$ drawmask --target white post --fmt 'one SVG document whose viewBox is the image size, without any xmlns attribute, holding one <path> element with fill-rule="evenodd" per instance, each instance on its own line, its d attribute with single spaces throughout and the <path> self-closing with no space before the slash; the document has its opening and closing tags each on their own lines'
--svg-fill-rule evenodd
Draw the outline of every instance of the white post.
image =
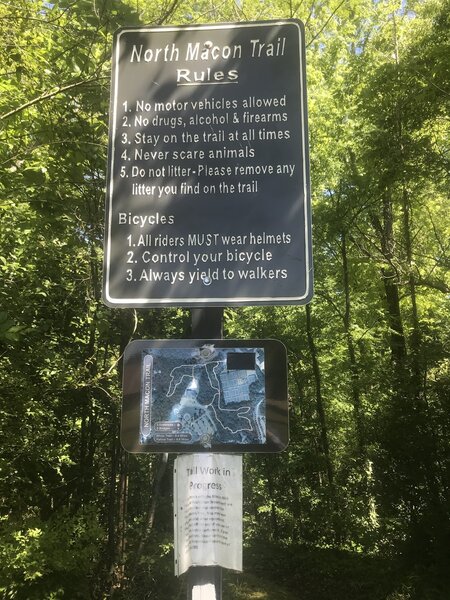
<svg viewBox="0 0 450 600">
<path fill-rule="evenodd" d="M 188 572 L 187 600 L 222 600 L 222 573 L 220 567 L 192 567 Z"/>
</svg>

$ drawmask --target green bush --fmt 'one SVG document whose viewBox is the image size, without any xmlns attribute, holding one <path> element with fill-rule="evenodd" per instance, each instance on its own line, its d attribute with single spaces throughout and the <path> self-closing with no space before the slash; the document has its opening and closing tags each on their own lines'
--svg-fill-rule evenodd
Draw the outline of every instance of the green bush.
<svg viewBox="0 0 450 600">
<path fill-rule="evenodd" d="M 89 584 L 93 566 L 96 562 L 99 544 L 104 535 L 97 521 L 97 514 L 94 508 L 80 510 L 72 515 L 65 511 L 54 516 L 45 523 L 36 517 L 31 517 L 21 523 L 4 522 L 0 538 L 0 592 L 4 598 L 22 600 L 50 600 L 64 597 L 73 599 L 90 597 Z"/>
</svg>

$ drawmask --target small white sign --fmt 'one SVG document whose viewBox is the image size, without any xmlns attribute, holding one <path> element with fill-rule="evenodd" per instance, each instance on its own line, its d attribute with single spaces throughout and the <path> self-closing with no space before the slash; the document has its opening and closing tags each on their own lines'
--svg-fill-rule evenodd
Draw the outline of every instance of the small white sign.
<svg viewBox="0 0 450 600">
<path fill-rule="evenodd" d="M 187 454 L 176 457 L 174 469 L 174 518 L 175 540 L 175 575 L 179 576 L 193 566 L 217 566 L 238 571 L 242 571 L 242 455 L 210 454 Z"/>
</svg>

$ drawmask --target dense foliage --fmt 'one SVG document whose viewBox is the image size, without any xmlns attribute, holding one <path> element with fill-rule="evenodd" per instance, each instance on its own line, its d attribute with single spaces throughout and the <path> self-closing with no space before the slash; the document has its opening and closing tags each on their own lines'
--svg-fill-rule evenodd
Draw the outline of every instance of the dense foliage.
<svg viewBox="0 0 450 600">
<path fill-rule="evenodd" d="M 280 456 L 245 456 L 245 564 L 251 578 L 228 576 L 228 597 L 413 600 L 448 598 L 450 587 L 446 567 L 450 542 L 449 504 L 450 398 L 450 215 L 449 206 L 450 60 L 450 0 L 264 0 L 57 1 L 3 0 L 0 4 L 0 426 L 0 588 L 2 597 L 26 600 L 60 598 L 182 598 L 182 584 L 173 577 L 172 556 L 171 457 L 125 455 L 118 442 L 121 355 L 130 338 L 182 338 L 190 324 L 188 310 L 109 310 L 101 301 L 102 236 L 112 32 L 120 25 L 211 22 L 297 17 L 306 25 L 312 182 L 314 211 L 315 298 L 309 306 L 226 309 L 225 337 L 278 338 L 289 348 L 291 444 Z M 285 591 L 268 580 L 285 582 Z"/>
</svg>

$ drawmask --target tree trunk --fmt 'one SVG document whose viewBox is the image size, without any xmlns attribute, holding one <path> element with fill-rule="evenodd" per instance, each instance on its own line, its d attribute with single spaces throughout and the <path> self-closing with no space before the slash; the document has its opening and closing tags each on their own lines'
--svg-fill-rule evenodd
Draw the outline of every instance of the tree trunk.
<svg viewBox="0 0 450 600">
<path fill-rule="evenodd" d="M 265 463 L 265 468 L 268 486 L 270 509 L 271 524 L 272 534 L 272 540 L 278 541 L 280 537 L 278 518 L 276 510 L 275 492 L 275 488 L 273 479 L 273 475 L 268 458 L 266 458 Z"/>
<path fill-rule="evenodd" d="M 366 446 L 364 422 L 361 405 L 359 372 L 357 363 L 355 349 L 351 329 L 351 308 L 350 293 L 349 274 L 347 252 L 347 241 L 346 234 L 344 231 L 341 236 L 341 251 L 345 301 L 345 308 L 343 320 L 350 366 L 351 384 L 352 400 L 358 450 L 360 457 L 365 456 L 366 450 Z"/>
<path fill-rule="evenodd" d="M 153 527 L 156 511 L 161 489 L 161 483 L 167 468 L 168 458 L 168 454 L 164 453 L 161 457 L 156 474 L 154 478 L 151 495 L 142 533 L 136 554 L 134 563 L 135 563 L 134 569 L 138 567 L 140 559 L 142 555 L 145 544 Z"/>
<path fill-rule="evenodd" d="M 115 541 L 114 555 L 115 559 L 111 569 L 111 580 L 110 597 L 113 597 L 115 590 L 119 590 L 123 588 L 125 577 L 125 562 L 126 540 L 126 524 L 128 491 L 128 454 L 121 447 L 119 448 L 120 466 L 118 492 L 118 510 L 117 525 Z"/>
<path fill-rule="evenodd" d="M 373 214 L 371 215 L 372 223 L 379 236 L 382 255 L 384 260 L 384 265 L 381 269 L 383 283 L 387 310 L 388 322 L 390 333 L 390 346 L 392 361 L 395 367 L 400 371 L 404 371 L 404 365 L 407 354 L 406 344 L 401 313 L 398 285 L 399 281 L 398 275 L 394 267 L 394 244 L 393 222 L 392 203 L 390 193 L 386 190 L 383 196 L 382 205 L 383 213 L 383 222 L 381 223 L 377 216 Z"/>
<path fill-rule="evenodd" d="M 114 414 L 111 430 L 110 473 L 108 497 L 108 516 L 107 520 L 108 526 L 107 551 L 107 557 L 106 561 L 108 572 L 112 572 L 115 559 L 116 535 L 116 515 L 117 493 L 117 486 L 116 486 L 118 470 L 118 463 L 120 447 L 119 440 L 119 422 L 116 414 Z"/>
<path fill-rule="evenodd" d="M 322 394 L 322 386 L 320 369 L 312 330 L 310 305 L 306 305 L 306 315 L 307 337 L 311 358 L 316 391 L 316 407 L 319 420 L 320 430 L 321 447 L 324 458 L 328 483 L 332 488 L 334 484 L 334 478 L 331 458 L 330 453 L 328 433 L 324 405 Z"/>
</svg>

